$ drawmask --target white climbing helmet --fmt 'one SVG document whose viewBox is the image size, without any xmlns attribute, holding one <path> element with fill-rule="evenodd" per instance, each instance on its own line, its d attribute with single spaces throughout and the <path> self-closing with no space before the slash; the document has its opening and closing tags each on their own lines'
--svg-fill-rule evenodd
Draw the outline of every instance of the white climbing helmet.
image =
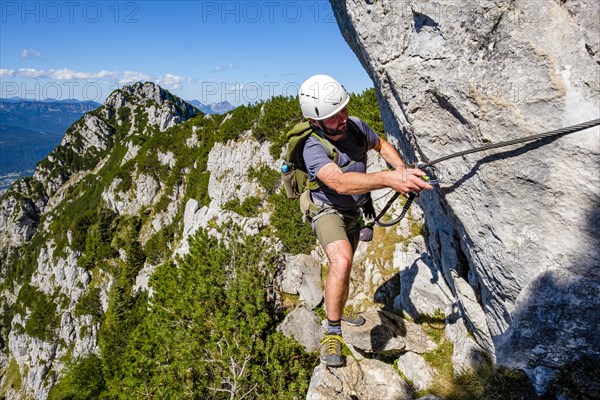
<svg viewBox="0 0 600 400">
<path fill-rule="evenodd" d="M 341 84 L 336 80 L 330 76 L 321 74 L 312 76 L 305 81 L 301 86 L 299 92 L 299 101 L 304 117 L 316 120 L 324 120 L 334 115 L 345 107 L 349 101 L 349 95 Z"/>
</svg>

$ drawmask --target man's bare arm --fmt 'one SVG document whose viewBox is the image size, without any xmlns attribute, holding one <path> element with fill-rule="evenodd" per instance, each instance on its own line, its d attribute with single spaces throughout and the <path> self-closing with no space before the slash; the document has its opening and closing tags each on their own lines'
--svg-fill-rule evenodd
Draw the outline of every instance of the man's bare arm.
<svg viewBox="0 0 600 400">
<path fill-rule="evenodd" d="M 387 163 L 396 169 L 406 168 L 405 164 L 394 147 L 388 142 L 384 139 L 380 138 L 378 144 L 374 149 L 379 152 L 379 153 Z"/>
<path fill-rule="evenodd" d="M 405 194 L 414 191 L 418 191 L 433 188 L 419 177 L 426 174 L 417 169 L 408 169 L 401 167 L 395 170 L 370 173 L 348 172 L 344 173 L 337 164 L 331 162 L 320 169 L 317 176 L 323 183 L 340 194 L 358 194 L 367 193 L 371 191 L 388 187 Z"/>
</svg>

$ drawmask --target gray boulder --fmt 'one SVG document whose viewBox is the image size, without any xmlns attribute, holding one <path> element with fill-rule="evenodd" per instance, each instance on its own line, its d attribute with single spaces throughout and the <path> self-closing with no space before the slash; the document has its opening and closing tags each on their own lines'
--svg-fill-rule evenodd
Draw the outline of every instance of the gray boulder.
<svg viewBox="0 0 600 400">
<path fill-rule="evenodd" d="M 282 273 L 281 288 L 282 291 L 289 294 L 300 294 L 300 299 L 308 305 L 312 309 L 319 305 L 323 299 L 323 286 L 321 280 L 321 264 L 315 259 L 308 255 L 302 254 L 288 257 L 285 267 Z"/>
<path fill-rule="evenodd" d="M 408 400 L 412 398 L 409 386 L 390 365 L 374 359 L 366 359 L 359 362 L 348 356 L 345 367 L 339 368 L 329 368 L 322 364 L 315 368 L 306 397 L 307 400 L 350 400 L 354 399 L 367 400 Z"/>
<path fill-rule="evenodd" d="M 421 353 L 433 350 L 436 348 L 435 344 L 429 339 L 420 326 L 399 317 L 391 313 L 381 310 L 370 310 L 362 314 L 365 319 L 365 323 L 360 326 L 353 326 L 343 323 L 343 333 L 346 344 L 363 353 L 374 353 L 389 356 L 398 355 L 407 351 L 412 351 L 417 353 Z"/>
<path fill-rule="evenodd" d="M 299 305 L 286 316 L 282 322 L 278 325 L 277 330 L 281 332 L 287 337 L 293 338 L 305 348 L 307 352 L 312 352 L 319 349 L 320 343 L 323 337 L 323 332 L 319 318 L 314 312 L 303 305 Z"/>
<path fill-rule="evenodd" d="M 423 357 L 415 353 L 407 352 L 399 356 L 397 362 L 398 368 L 404 375 L 407 379 L 411 381 L 415 390 L 425 390 L 433 383 L 435 371 L 425 360 Z"/>
</svg>

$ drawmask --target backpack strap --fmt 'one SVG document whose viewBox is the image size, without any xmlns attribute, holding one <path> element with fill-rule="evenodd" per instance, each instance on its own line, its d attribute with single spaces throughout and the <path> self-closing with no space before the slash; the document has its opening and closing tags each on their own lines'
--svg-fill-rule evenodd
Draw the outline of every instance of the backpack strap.
<svg viewBox="0 0 600 400">
<path fill-rule="evenodd" d="M 316 138 L 323 144 L 327 151 L 328 155 L 328 157 L 332 160 L 337 164 L 337 163 L 339 159 L 339 153 L 336 147 L 328 140 L 322 137 L 315 132 L 313 130 L 312 135 Z"/>
<path fill-rule="evenodd" d="M 333 162 L 337 164 L 339 160 L 339 153 L 337 148 L 328 140 L 324 138 L 319 135 L 313 130 L 312 135 L 320 141 L 323 145 L 327 151 L 328 158 L 330 158 Z M 324 185 L 318 178 L 313 179 L 309 179 L 306 186 L 306 190 L 315 190 Z"/>
</svg>

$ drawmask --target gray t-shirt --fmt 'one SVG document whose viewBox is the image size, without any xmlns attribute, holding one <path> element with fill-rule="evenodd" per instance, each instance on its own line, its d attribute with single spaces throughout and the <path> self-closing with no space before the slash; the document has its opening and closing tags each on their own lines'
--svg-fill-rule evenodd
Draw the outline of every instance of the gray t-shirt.
<svg viewBox="0 0 600 400">
<path fill-rule="evenodd" d="M 353 133 L 349 131 L 344 138 L 338 141 L 329 141 L 338 149 L 339 155 L 338 165 L 345 172 L 366 172 L 367 162 L 367 151 L 374 148 L 379 143 L 379 136 L 365 122 L 354 116 L 348 117 L 356 126 L 359 132 Z M 315 180 L 320 169 L 327 164 L 331 163 L 332 159 L 328 157 L 328 152 L 324 145 L 316 138 L 311 135 L 307 140 L 306 144 L 303 151 L 303 156 L 310 180 Z M 352 208 L 361 205 L 364 200 L 364 194 L 347 195 L 338 193 L 325 185 L 321 185 L 319 188 L 311 192 L 313 199 L 318 200 L 335 207 L 346 208 Z M 350 120 L 348 123 L 348 130 L 352 129 Z M 364 136 L 366 136 L 366 149 Z"/>
</svg>

